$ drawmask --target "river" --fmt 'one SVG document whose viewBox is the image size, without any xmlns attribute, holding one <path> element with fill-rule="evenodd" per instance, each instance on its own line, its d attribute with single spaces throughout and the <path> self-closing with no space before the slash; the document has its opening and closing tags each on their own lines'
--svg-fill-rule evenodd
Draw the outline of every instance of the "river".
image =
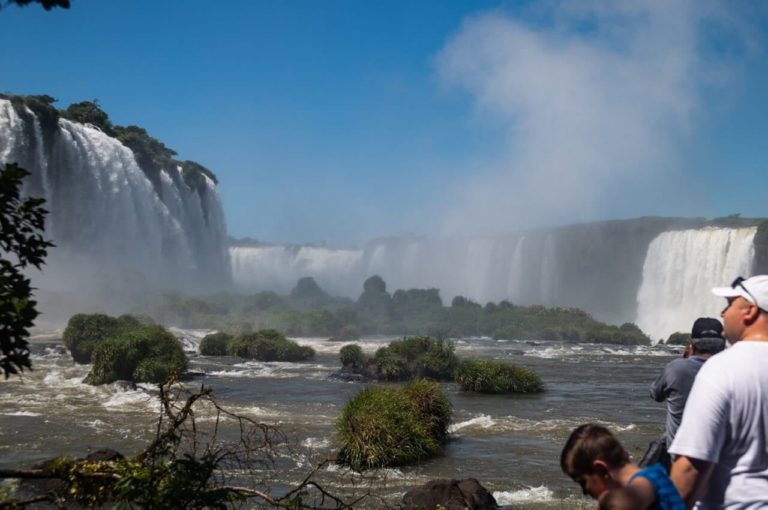
<svg viewBox="0 0 768 510">
<path fill-rule="evenodd" d="M 609 345 L 465 338 L 454 340 L 458 356 L 507 360 L 536 370 L 546 385 L 542 394 L 505 396 L 466 393 L 453 383 L 441 384 L 454 407 L 450 440 L 443 456 L 414 467 L 382 470 L 362 475 L 331 465 L 320 470 L 317 477 L 332 491 L 350 498 L 367 490 L 378 495 L 359 504 L 360 508 L 373 508 L 397 502 L 408 488 L 436 478 L 477 478 L 506 508 L 584 508 L 593 505 L 559 468 L 559 452 L 571 430 L 584 422 L 601 422 L 616 432 L 635 461 L 641 457 L 649 442 L 663 432 L 665 406 L 649 399 L 648 385 L 678 352 L 666 347 L 632 347 Z M 0 401 L 0 468 L 27 466 L 60 454 L 79 456 L 106 446 L 130 455 L 146 445 L 157 425 L 158 407 L 155 388 L 148 385 L 127 391 L 115 385 L 95 387 L 81 383 L 90 367 L 74 364 L 59 339 L 49 337 L 32 339 L 34 370 L 4 381 Z M 291 454 L 279 459 L 279 469 L 271 473 L 274 490 L 299 481 L 318 462 L 333 455 L 338 447 L 334 438 L 334 424 L 346 402 L 363 388 L 363 384 L 334 380 L 328 376 L 339 369 L 338 350 L 346 344 L 311 338 L 296 338 L 299 344 L 312 346 L 318 354 L 308 363 L 267 363 L 199 356 L 192 351 L 206 331 L 172 330 L 184 340 L 191 358 L 190 369 L 204 374 L 187 383 L 188 387 L 211 386 L 218 403 L 235 412 L 282 429 L 294 445 Z M 369 355 L 393 338 L 375 338 L 357 342 Z"/>
</svg>

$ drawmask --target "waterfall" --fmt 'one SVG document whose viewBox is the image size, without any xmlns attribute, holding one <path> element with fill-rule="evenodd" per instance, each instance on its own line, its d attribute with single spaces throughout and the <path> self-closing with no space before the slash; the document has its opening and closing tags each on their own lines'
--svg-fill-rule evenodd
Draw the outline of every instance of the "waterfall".
<svg viewBox="0 0 768 510">
<path fill-rule="evenodd" d="M 56 127 L 45 136 L 38 120 L 29 109 L 17 113 L 10 101 L 0 99 L 0 163 L 17 162 L 32 173 L 24 184 L 24 195 L 44 197 L 49 213 L 45 235 L 57 245 L 50 251 L 43 274 L 35 277 L 35 284 L 44 291 L 83 293 L 100 288 L 105 296 L 119 294 L 123 289 L 137 293 L 152 289 L 201 289 L 225 286 L 228 281 L 229 269 L 225 246 L 226 234 L 223 212 L 214 183 L 206 175 L 195 190 L 184 182 L 181 167 L 161 169 L 158 185 L 153 185 L 139 166 L 131 150 L 94 127 L 59 119 Z"/>
<path fill-rule="evenodd" d="M 285 293 L 291 290 L 300 277 L 312 276 L 322 288 L 333 294 L 357 297 L 362 290 L 361 262 L 363 254 L 362 250 L 331 249 L 321 247 L 299 246 L 234 246 L 229 249 L 233 277 L 236 287 L 244 291 L 269 290 Z"/>
<path fill-rule="evenodd" d="M 734 229 L 722 228 L 710 228 L 664 232 L 650 243 L 643 267 L 642 282 L 637 295 L 637 325 L 655 341 L 668 337 L 671 333 L 679 331 L 690 331 L 693 321 L 700 316 L 718 317 L 724 305 L 724 300 L 711 294 L 711 287 L 726 285 L 738 275 L 749 276 L 754 254 L 753 242 L 756 231 L 755 227 Z"/>
</svg>

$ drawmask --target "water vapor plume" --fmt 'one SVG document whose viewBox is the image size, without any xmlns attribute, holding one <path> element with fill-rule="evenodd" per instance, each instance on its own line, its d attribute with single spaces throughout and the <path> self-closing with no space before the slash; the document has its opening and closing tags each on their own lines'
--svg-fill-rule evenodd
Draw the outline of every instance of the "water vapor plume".
<svg viewBox="0 0 768 510">
<path fill-rule="evenodd" d="M 472 96 L 479 121 L 500 127 L 505 137 L 503 157 L 488 167 L 479 169 L 455 190 L 461 196 L 446 222 L 447 231 L 497 230 L 654 213 L 685 213 L 685 201 L 690 194 L 690 171 L 681 164 L 686 142 L 695 132 L 706 95 L 729 81 L 737 56 L 749 51 L 749 38 L 744 25 L 720 3 L 712 1 L 657 1 L 575 2 L 548 2 L 545 7 L 514 18 L 498 10 L 468 19 L 437 56 L 437 71 L 443 83 L 464 89 Z M 701 204 L 690 203 L 688 212 L 701 211 Z"/>
</svg>

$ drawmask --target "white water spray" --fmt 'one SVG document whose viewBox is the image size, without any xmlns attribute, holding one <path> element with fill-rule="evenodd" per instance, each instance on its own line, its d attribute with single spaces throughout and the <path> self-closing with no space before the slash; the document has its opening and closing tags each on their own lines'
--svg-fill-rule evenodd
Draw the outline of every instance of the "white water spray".
<svg viewBox="0 0 768 510">
<path fill-rule="evenodd" d="M 753 240 L 756 233 L 756 227 L 735 229 L 711 228 L 665 232 L 652 241 L 649 246 L 643 269 L 643 277 L 637 298 L 638 304 L 637 325 L 655 341 L 666 339 L 672 332 L 689 331 L 695 319 L 702 316 L 719 317 L 724 301 L 711 294 L 711 287 L 726 285 L 738 275 L 749 276 L 754 256 Z"/>
</svg>

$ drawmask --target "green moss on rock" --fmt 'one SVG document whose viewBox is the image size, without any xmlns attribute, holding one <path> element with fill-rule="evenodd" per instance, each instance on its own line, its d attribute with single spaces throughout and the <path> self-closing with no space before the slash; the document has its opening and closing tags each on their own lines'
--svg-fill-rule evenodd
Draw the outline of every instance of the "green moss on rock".
<svg viewBox="0 0 768 510">
<path fill-rule="evenodd" d="M 526 393 L 539 392 L 543 390 L 543 384 L 538 375 L 531 369 L 514 365 L 503 361 L 470 359 L 462 361 L 456 372 L 455 380 L 464 390 L 482 393 Z"/>
</svg>

